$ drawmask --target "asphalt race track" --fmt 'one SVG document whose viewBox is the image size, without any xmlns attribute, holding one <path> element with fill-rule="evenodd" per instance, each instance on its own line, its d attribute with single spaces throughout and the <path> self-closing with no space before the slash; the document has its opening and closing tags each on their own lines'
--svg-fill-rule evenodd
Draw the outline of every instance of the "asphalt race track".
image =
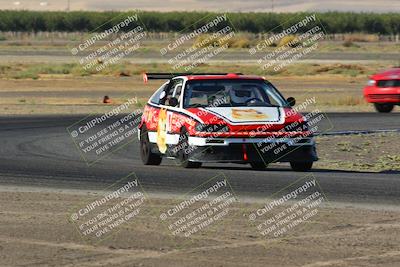
<svg viewBox="0 0 400 267">
<path fill-rule="evenodd" d="M 161 166 L 146 166 L 142 165 L 139 154 L 137 141 L 131 143 L 117 152 L 89 166 L 81 159 L 79 153 L 67 131 L 66 127 L 79 120 L 84 116 L 76 116 L 4 117 L 0 117 L 0 138 L 2 142 L 0 150 L 0 186 L 28 186 L 63 189 L 101 190 L 121 178 L 133 172 L 137 175 L 142 185 L 147 192 L 157 194 L 179 194 L 188 192 L 196 186 L 216 175 L 222 173 L 228 178 L 239 199 L 266 197 L 307 174 L 292 172 L 288 166 L 283 164 L 270 166 L 267 171 L 252 171 L 248 165 L 222 164 L 207 164 L 201 169 L 184 169 L 176 166 L 174 161 L 165 158 Z M 382 173 L 356 172 L 314 169 L 311 173 L 317 178 L 328 199 L 335 202 L 367 204 L 398 204 L 400 199 L 400 172 Z M 330 131 L 360 130 L 377 129 L 399 129 L 400 113 L 383 114 L 373 113 L 327 113 L 334 126 Z"/>
</svg>

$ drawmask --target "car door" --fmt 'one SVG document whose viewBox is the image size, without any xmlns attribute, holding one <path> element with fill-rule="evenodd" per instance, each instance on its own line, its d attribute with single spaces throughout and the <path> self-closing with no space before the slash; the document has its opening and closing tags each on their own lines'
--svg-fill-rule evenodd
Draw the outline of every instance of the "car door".
<svg viewBox="0 0 400 267">
<path fill-rule="evenodd" d="M 165 153 L 169 144 L 175 144 L 174 138 L 167 139 L 169 132 L 173 131 L 172 126 L 175 124 L 172 121 L 177 109 L 179 108 L 179 104 L 177 107 L 172 107 L 169 105 L 169 101 L 172 97 L 176 97 L 180 98 L 180 93 L 182 89 L 183 83 L 183 78 L 175 78 L 177 79 L 172 79 L 164 91 L 160 96 L 160 109 L 158 114 L 157 133 L 157 145 L 161 153 Z M 169 142 L 169 140 L 173 140 Z"/>
</svg>

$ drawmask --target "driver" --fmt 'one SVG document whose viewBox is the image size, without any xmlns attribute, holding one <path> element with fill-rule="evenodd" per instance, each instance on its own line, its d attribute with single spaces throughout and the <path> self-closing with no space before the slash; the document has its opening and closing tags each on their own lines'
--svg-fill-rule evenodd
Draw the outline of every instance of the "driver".
<svg viewBox="0 0 400 267">
<path fill-rule="evenodd" d="M 256 97 L 255 96 L 254 91 L 249 88 L 232 88 L 229 92 L 230 98 L 233 105 L 242 105 L 246 104 L 246 100 L 247 101 Z"/>
</svg>

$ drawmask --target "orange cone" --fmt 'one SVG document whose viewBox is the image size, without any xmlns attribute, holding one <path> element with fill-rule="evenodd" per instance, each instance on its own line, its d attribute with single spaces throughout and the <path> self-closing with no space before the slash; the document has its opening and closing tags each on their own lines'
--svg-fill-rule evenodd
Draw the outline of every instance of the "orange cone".
<svg viewBox="0 0 400 267">
<path fill-rule="evenodd" d="M 107 96 L 104 96 L 103 101 L 103 103 L 108 104 L 112 103 L 112 100 L 108 97 L 110 96 L 105 95 Z"/>
</svg>

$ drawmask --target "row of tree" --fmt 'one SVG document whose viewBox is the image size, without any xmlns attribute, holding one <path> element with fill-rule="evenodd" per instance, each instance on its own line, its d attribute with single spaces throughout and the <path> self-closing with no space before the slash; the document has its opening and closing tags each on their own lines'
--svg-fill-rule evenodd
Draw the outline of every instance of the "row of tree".
<svg viewBox="0 0 400 267">
<path fill-rule="evenodd" d="M 6 10 L 0 12 L 0 31 L 9 31 L 32 32 L 44 31 L 89 32 L 95 31 L 99 32 L 110 28 L 117 24 L 127 16 L 136 14 L 136 11 L 122 12 L 91 12 L 87 11 L 63 12 L 17 11 Z M 396 34 L 400 33 L 400 13 L 392 13 L 380 14 L 370 13 L 328 12 L 315 14 L 319 22 L 325 29 L 327 33 L 344 33 L 359 32 L 379 34 Z M 217 16 L 222 14 L 203 12 L 138 12 L 139 23 L 145 26 L 147 31 L 156 32 L 189 32 L 203 25 Z M 242 31 L 255 33 L 278 32 L 295 23 L 305 17 L 313 15 L 312 13 L 228 13 L 229 24 L 233 26 L 236 31 Z M 122 30 L 129 30 L 136 26 L 132 23 L 129 27 L 122 28 Z"/>
</svg>

